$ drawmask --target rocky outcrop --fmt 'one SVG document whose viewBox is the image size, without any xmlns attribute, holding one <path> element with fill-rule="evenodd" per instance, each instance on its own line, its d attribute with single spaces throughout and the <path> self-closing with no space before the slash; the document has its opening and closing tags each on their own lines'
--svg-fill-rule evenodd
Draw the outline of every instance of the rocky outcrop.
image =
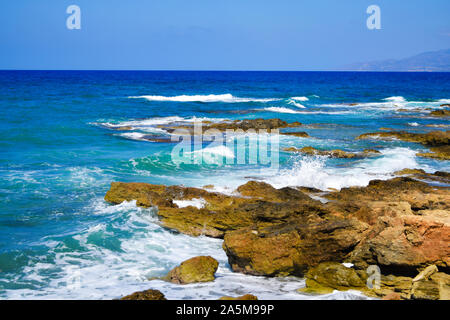
<svg viewBox="0 0 450 320">
<path fill-rule="evenodd" d="M 414 278 L 402 276 L 387 275 L 381 275 L 379 283 L 372 283 L 371 287 L 367 286 L 368 274 L 363 270 L 357 270 L 346 267 L 339 263 L 329 263 L 327 262 L 310 269 L 306 275 L 306 286 L 297 290 L 301 293 L 318 294 L 332 293 L 335 290 L 343 291 L 352 290 L 358 290 L 368 296 L 382 298 L 386 300 L 416 299 L 437 300 L 448 300 L 450 297 L 450 276 L 444 273 L 438 271 L 436 266 L 432 265 L 428 267 Z"/>
<path fill-rule="evenodd" d="M 174 186 L 153 185 L 142 183 L 131 183 L 113 182 L 105 197 L 106 201 L 117 204 L 126 201 L 136 200 L 137 206 L 150 207 L 156 207 L 162 225 L 186 234 L 197 236 L 206 235 L 213 237 L 222 238 L 225 232 L 242 228 L 255 224 L 264 225 L 285 221 L 292 216 L 306 212 L 320 213 L 325 210 L 320 202 L 312 199 L 302 192 L 293 188 L 276 189 L 265 183 L 252 181 L 238 188 L 240 195 L 230 196 L 207 191 L 203 189 Z M 191 200 L 201 198 L 204 202 L 204 208 L 189 206 L 180 208 L 172 201 L 181 200 Z"/>
<path fill-rule="evenodd" d="M 450 131 L 434 131 L 427 133 L 414 133 L 403 131 L 390 131 L 388 132 L 382 132 L 368 133 L 360 135 L 355 139 L 370 139 L 374 138 L 379 139 L 391 139 L 393 138 L 409 142 L 419 143 L 429 148 L 431 152 L 419 153 L 417 154 L 418 156 L 432 158 L 440 160 L 450 160 L 450 147 L 449 143 L 450 139 Z"/>
<path fill-rule="evenodd" d="M 345 267 L 342 263 L 332 262 L 324 262 L 310 269 L 306 275 L 306 287 L 298 290 L 299 292 L 303 293 L 324 294 L 333 292 L 335 290 L 344 291 L 352 289 L 361 290 L 366 285 L 363 274 L 356 271 L 352 268 Z"/>
<path fill-rule="evenodd" d="M 218 262 L 213 258 L 209 256 L 199 256 L 187 260 L 183 262 L 178 266 L 171 270 L 163 279 L 173 283 L 180 284 L 185 284 L 203 282 L 207 282 L 214 281 L 215 277 L 215 273 L 218 268 Z"/>
<path fill-rule="evenodd" d="M 253 275 L 274 276 L 302 276 L 306 274 L 308 286 L 302 291 L 309 293 L 335 290 L 358 289 L 368 295 L 390 299 L 440 299 L 448 294 L 447 278 L 450 270 L 450 192 L 448 188 L 434 186 L 411 178 L 436 179 L 448 180 L 449 174 L 445 172 L 427 173 L 422 170 L 408 169 L 396 173 L 404 176 L 386 180 L 373 180 L 365 187 L 349 187 L 319 195 L 329 201 L 325 203 L 310 198 L 306 193 L 316 193 L 321 191 L 305 188 L 285 188 L 277 189 L 263 182 L 251 181 L 239 187 L 233 195 L 226 195 L 195 188 L 130 183 L 113 183 L 105 198 L 112 203 L 135 200 L 139 206 L 155 208 L 163 226 L 191 235 L 205 235 L 224 238 L 223 247 L 228 257 L 229 264 L 234 271 Z M 178 283 L 186 283 L 213 280 L 217 262 L 213 263 L 206 257 L 189 259 L 170 272 L 166 279 Z M 367 291 L 364 284 L 367 278 L 365 270 L 371 265 L 377 265 L 381 270 L 381 288 Z M 202 206 L 183 206 L 177 201 L 201 199 Z M 194 275 L 194 271 L 202 270 L 203 258 L 208 266 L 207 277 Z M 342 262 L 353 263 L 352 269 L 342 266 Z"/>
<path fill-rule="evenodd" d="M 325 261 L 342 261 L 362 239 L 367 225 L 355 219 L 346 219 L 336 218 L 322 219 L 316 216 L 311 217 L 294 219 L 288 223 L 262 228 L 246 228 L 226 233 L 224 240 L 223 247 L 228 257 L 230 265 L 234 271 L 255 275 L 276 276 L 284 276 L 291 275 L 302 276 L 309 267 Z"/>
<path fill-rule="evenodd" d="M 332 158 L 353 159 L 363 158 L 377 154 L 381 153 L 376 150 L 367 149 L 362 152 L 358 153 L 348 152 L 338 149 L 325 151 L 316 149 L 312 147 L 304 147 L 300 149 L 292 147 L 282 149 L 285 151 L 301 153 L 312 156 L 327 156 Z"/>
<path fill-rule="evenodd" d="M 437 117 L 450 117 L 450 109 L 443 109 L 441 110 L 435 110 L 430 112 L 430 116 Z"/>
<path fill-rule="evenodd" d="M 148 290 L 142 291 L 131 294 L 121 298 L 120 300 L 167 300 L 164 295 L 164 294 L 157 290 L 150 289 Z"/>
<path fill-rule="evenodd" d="M 433 173 L 428 173 L 426 172 L 422 169 L 411 169 L 405 168 L 394 173 L 395 175 L 412 177 L 416 179 L 427 181 L 436 181 L 450 184 L 450 174 L 446 172 L 438 171 L 437 171 Z"/>
</svg>

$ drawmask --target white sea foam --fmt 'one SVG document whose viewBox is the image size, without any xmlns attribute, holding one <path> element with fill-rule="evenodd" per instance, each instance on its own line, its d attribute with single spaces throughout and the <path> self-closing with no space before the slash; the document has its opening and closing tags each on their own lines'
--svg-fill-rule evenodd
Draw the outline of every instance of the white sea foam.
<svg viewBox="0 0 450 320">
<path fill-rule="evenodd" d="M 173 200 L 174 203 L 180 208 L 191 206 L 195 207 L 199 209 L 203 208 L 205 206 L 206 202 L 204 199 L 200 198 L 193 198 L 195 199 L 187 200 Z"/>
<path fill-rule="evenodd" d="M 145 137 L 146 135 L 145 133 L 135 132 L 128 132 L 124 133 L 118 134 L 117 135 L 131 140 L 142 141 L 146 141 Z"/>
<path fill-rule="evenodd" d="M 306 97 L 302 96 L 303 97 L 291 97 L 290 99 L 297 101 L 304 101 L 302 102 L 306 101 L 310 100 Z"/>
<path fill-rule="evenodd" d="M 70 243 L 75 243 L 80 250 L 67 249 L 67 243 L 51 240 L 45 243 L 54 259 L 54 263 L 40 262 L 33 262 L 26 266 L 21 274 L 11 281 L 18 283 L 31 282 L 35 284 L 34 290 L 25 285 L 20 288 L 2 290 L 1 297 L 11 299 L 115 299 L 134 292 L 151 288 L 161 290 L 168 299 L 217 299 L 224 295 L 235 296 L 251 293 L 262 299 L 366 299 L 358 292 L 339 292 L 318 296 L 302 295 L 295 290 L 305 285 L 305 280 L 297 278 L 276 278 L 256 277 L 232 272 L 228 264 L 227 257 L 222 248 L 222 240 L 204 237 L 192 237 L 181 234 L 176 234 L 162 228 L 156 224 L 158 220 L 151 209 L 139 208 L 128 202 L 115 206 L 107 206 L 102 199 L 96 199 L 97 204 L 88 206 L 87 210 L 96 210 L 96 214 L 110 215 L 104 222 L 94 224 L 72 237 Z M 182 286 L 159 280 L 147 280 L 151 277 L 161 276 L 186 259 L 201 255 L 209 255 L 220 261 L 215 281 Z M 121 237 L 116 235 L 122 231 Z M 106 243 L 114 243 L 112 247 Z"/>
<path fill-rule="evenodd" d="M 331 188 L 338 189 L 351 186 L 366 186 L 372 179 L 388 179 L 393 177 L 393 172 L 406 168 L 418 168 L 419 164 L 416 162 L 415 151 L 407 148 L 395 148 L 382 150 L 382 156 L 374 159 L 365 159 L 353 167 L 347 168 L 330 168 L 326 167 L 326 157 L 302 157 L 296 162 L 292 168 L 281 170 L 280 174 L 275 176 L 266 178 L 266 181 L 278 188 L 289 186 L 301 186 L 312 187 L 324 190 Z"/>
<path fill-rule="evenodd" d="M 299 113 L 298 111 L 283 107 L 268 107 L 266 108 L 260 109 L 258 110 L 263 110 L 271 112 L 280 113 L 287 113 L 294 114 Z"/>
<path fill-rule="evenodd" d="M 288 104 L 293 105 L 298 108 L 306 108 L 305 106 L 293 100 L 290 100 L 288 103 Z"/>
<path fill-rule="evenodd" d="M 211 94 L 207 95 L 192 95 L 166 96 L 151 95 L 135 96 L 130 96 L 129 98 L 141 99 L 145 99 L 149 101 L 160 101 L 183 102 L 222 102 L 229 103 L 252 102 L 267 102 L 274 101 L 280 99 L 266 98 L 246 98 L 236 97 L 231 94 Z"/>
<path fill-rule="evenodd" d="M 415 122 L 411 122 L 407 124 L 410 126 L 416 127 L 419 126 L 419 123 Z"/>
<path fill-rule="evenodd" d="M 406 102 L 405 98 L 401 96 L 392 96 L 394 97 L 389 97 L 382 100 L 393 102 Z"/>
</svg>

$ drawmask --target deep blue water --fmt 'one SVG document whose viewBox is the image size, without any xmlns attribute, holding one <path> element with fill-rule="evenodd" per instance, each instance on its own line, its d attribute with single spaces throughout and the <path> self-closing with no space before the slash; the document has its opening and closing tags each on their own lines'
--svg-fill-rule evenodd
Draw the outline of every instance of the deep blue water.
<svg viewBox="0 0 450 320">
<path fill-rule="evenodd" d="M 396 141 L 365 141 L 353 139 L 360 134 L 385 128 L 422 132 L 447 129 L 428 126 L 433 125 L 450 125 L 450 120 L 426 117 L 427 108 L 438 109 L 445 103 L 450 103 L 450 73 L 256 72 L 204 72 L 0 71 L 0 298 L 112 298 L 136 289 L 150 287 L 145 278 L 163 274 L 186 257 L 206 253 L 219 256 L 225 282 L 233 275 L 228 271 L 219 240 L 197 239 L 171 233 L 157 226 L 153 211 L 136 208 L 132 203 L 113 207 L 102 201 L 111 181 L 132 181 L 199 186 L 213 184 L 220 190 L 227 192 L 251 178 L 262 179 L 278 187 L 289 185 L 305 185 L 323 189 L 367 184 L 370 179 L 391 177 L 393 172 L 408 167 L 422 168 L 428 171 L 449 170 L 449 162 L 417 158 L 415 152 L 425 149 L 421 145 Z M 278 118 L 312 125 L 301 129 L 309 133 L 312 138 L 280 137 L 280 146 L 312 146 L 325 149 L 336 148 L 352 151 L 375 148 L 383 152 L 379 157 L 360 160 L 344 160 L 313 158 L 280 152 L 280 172 L 264 169 L 257 165 L 174 165 L 171 160 L 173 144 L 141 141 L 143 135 L 165 136 L 156 126 L 176 119 L 179 123 L 194 117 L 207 120 L 222 119 Z M 219 283 L 213 289 L 204 287 L 201 298 L 211 298 L 237 289 Z M 200 297 L 186 290 L 180 295 L 176 288 L 166 287 L 176 297 Z M 131 125 L 134 129 L 129 132 L 116 131 L 114 127 Z M 411 109 L 411 113 L 399 112 L 404 108 Z M 322 124 L 319 130 L 312 124 Z"/>
</svg>

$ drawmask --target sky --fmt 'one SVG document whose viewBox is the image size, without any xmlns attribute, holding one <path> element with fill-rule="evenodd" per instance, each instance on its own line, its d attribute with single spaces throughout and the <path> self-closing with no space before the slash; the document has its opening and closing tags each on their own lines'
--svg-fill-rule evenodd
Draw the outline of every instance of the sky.
<svg viewBox="0 0 450 320">
<path fill-rule="evenodd" d="M 450 0 L 444 0 L 220 0 L 38 0 L 3 0 L 0 4 L 0 69 L 125 70 L 331 70 L 356 62 L 404 58 L 423 52 L 450 48 Z M 78 5 L 81 10 L 81 29 L 69 30 L 66 26 L 67 15 L 66 10 L 69 5 Z M 368 7 L 374 4 L 381 8 L 381 30 L 369 30 L 366 25 Z"/>
</svg>

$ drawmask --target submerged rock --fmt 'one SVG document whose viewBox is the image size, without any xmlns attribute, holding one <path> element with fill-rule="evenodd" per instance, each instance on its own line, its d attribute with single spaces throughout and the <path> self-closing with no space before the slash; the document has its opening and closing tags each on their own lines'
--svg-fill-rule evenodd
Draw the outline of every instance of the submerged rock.
<svg viewBox="0 0 450 320">
<path fill-rule="evenodd" d="M 450 131 L 434 131 L 427 133 L 414 133 L 403 131 L 390 131 L 388 132 L 382 132 L 368 133 L 360 135 L 355 139 L 368 139 L 372 138 L 387 139 L 391 139 L 393 138 L 409 142 L 419 143 L 427 147 L 429 147 L 431 152 L 417 153 L 417 156 L 432 158 L 440 160 L 450 160 L 450 147 L 449 143 L 450 139 Z"/>
<path fill-rule="evenodd" d="M 292 147 L 282 149 L 285 151 L 302 153 L 307 155 L 316 156 L 328 156 L 332 158 L 352 159 L 363 158 L 376 154 L 380 153 L 379 151 L 370 149 L 365 149 L 363 152 L 359 153 L 347 152 L 339 149 L 323 151 L 324 150 L 318 150 L 312 147 L 304 147 L 300 149 Z"/>
<path fill-rule="evenodd" d="M 430 115 L 436 117 L 450 117 L 450 109 L 444 109 L 442 110 L 435 110 L 430 112 Z"/>
<path fill-rule="evenodd" d="M 120 300 L 167 300 L 164 295 L 163 293 L 162 293 L 158 290 L 149 289 L 149 290 L 142 291 L 131 294 L 121 298 Z"/>
<path fill-rule="evenodd" d="M 214 275 L 218 268 L 218 261 L 213 258 L 209 256 L 199 256 L 187 260 L 183 262 L 178 266 L 171 270 L 163 279 L 173 283 L 180 284 L 185 284 L 203 282 L 207 282 L 214 281 L 215 277 Z"/>
</svg>

